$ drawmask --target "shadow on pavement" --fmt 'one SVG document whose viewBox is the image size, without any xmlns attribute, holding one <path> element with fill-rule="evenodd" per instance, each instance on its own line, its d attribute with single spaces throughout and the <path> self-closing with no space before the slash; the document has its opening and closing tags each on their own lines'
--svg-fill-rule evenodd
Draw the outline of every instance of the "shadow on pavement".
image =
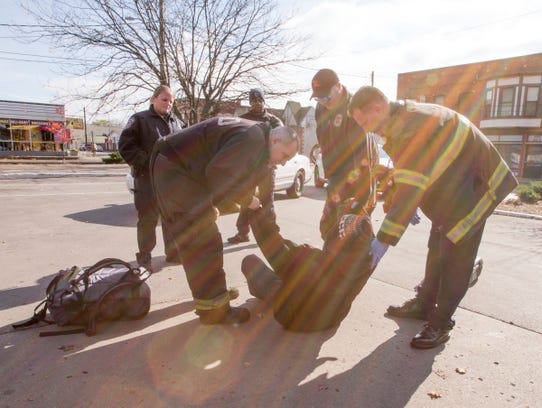
<svg viewBox="0 0 542 408">
<path fill-rule="evenodd" d="M 28 305 L 28 319 L 32 316 L 34 306 L 45 298 L 45 292 L 48 285 L 56 273 L 54 273 L 40 278 L 34 286 L 19 287 L 2 290 L 0 290 L 0 310 L 7 310 L 11 308 Z"/>
<path fill-rule="evenodd" d="M 113 226 L 130 227 L 135 227 L 137 223 L 137 212 L 133 203 L 120 205 L 111 204 L 101 208 L 70 214 L 65 215 L 65 217 L 81 222 Z"/>
<path fill-rule="evenodd" d="M 393 336 L 373 350 L 360 349 L 361 361 L 336 375 L 322 374 L 314 378 L 314 372 L 323 364 L 345 367 L 336 355 L 323 355 L 322 346 L 335 335 L 335 330 L 309 334 L 285 332 L 275 321 L 270 310 L 263 309 L 252 299 L 247 302 L 252 314 L 251 321 L 238 327 L 200 325 L 193 311 L 193 302 L 186 302 L 151 311 L 142 321 L 118 322 L 100 326 L 96 336 L 73 335 L 28 340 L 29 332 L 11 335 L 11 345 L 3 350 L 3 371 L 11 375 L 2 375 L 2 391 L 4 403 L 9 406 L 22 406 L 31 401 L 40 401 L 41 406 L 54 406 L 65 401 L 76 401 L 83 396 L 92 396 L 92 406 L 174 406 L 275 407 L 304 406 L 327 407 L 335 406 L 386 407 L 403 407 L 430 373 L 435 356 L 441 349 L 420 352 L 405 350 L 404 344 L 414 333 L 414 325 L 400 326 Z"/>
</svg>

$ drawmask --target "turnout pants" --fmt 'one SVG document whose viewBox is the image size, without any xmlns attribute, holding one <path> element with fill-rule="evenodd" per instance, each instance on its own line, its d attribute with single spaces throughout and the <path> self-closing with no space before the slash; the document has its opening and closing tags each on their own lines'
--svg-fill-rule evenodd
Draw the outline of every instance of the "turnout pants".
<svg viewBox="0 0 542 408">
<path fill-rule="evenodd" d="M 220 308 L 229 302 L 223 265 L 223 248 L 222 239 L 215 221 L 216 217 L 210 196 L 205 186 L 195 180 L 178 165 L 168 160 L 164 155 L 157 153 L 153 159 L 152 179 L 161 215 L 168 225 L 181 257 L 182 262 L 191 291 L 196 303 L 196 312 L 208 311 Z"/>
<path fill-rule="evenodd" d="M 452 317 L 468 289 L 469 281 L 477 254 L 484 228 L 484 221 L 477 230 L 456 245 L 446 238 L 440 227 L 433 224 L 431 230 L 428 243 L 428 252 L 424 279 L 418 290 L 418 297 L 424 303 L 438 305 L 430 315 L 429 322 L 433 327 L 441 328 L 453 327 Z"/>
</svg>

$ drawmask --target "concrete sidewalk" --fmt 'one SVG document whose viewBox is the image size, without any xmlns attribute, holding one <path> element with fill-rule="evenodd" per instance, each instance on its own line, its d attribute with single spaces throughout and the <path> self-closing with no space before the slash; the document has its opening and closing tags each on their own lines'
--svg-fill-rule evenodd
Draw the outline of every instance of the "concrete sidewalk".
<svg viewBox="0 0 542 408">
<path fill-rule="evenodd" d="M 154 304 L 149 315 L 141 321 L 101 325 L 95 338 L 83 334 L 41 338 L 37 335 L 42 327 L 13 332 L 9 326 L 2 327 L 0 339 L 2 348 L 1 381 L 3 407 L 180 407 L 191 406 L 224 407 L 538 407 L 541 400 L 542 342 L 539 334 L 459 308 L 456 314 L 458 323 L 448 343 L 433 350 L 420 351 L 409 347 L 409 341 L 421 326 L 421 322 L 407 319 L 393 320 L 382 316 L 390 299 L 402 300 L 412 296 L 412 292 L 372 279 L 354 303 L 348 316 L 336 331 L 306 334 L 285 332 L 274 320 L 271 311 L 250 296 L 246 287 L 240 287 L 241 295 L 234 303 L 249 306 L 252 313 L 251 321 L 238 327 L 205 326 L 199 325 L 190 299 Z M 168 284 L 169 273 L 163 270 L 152 278 L 151 286 L 155 289 Z M 31 304 L 17 309 L 18 316 L 31 311 Z"/>
</svg>

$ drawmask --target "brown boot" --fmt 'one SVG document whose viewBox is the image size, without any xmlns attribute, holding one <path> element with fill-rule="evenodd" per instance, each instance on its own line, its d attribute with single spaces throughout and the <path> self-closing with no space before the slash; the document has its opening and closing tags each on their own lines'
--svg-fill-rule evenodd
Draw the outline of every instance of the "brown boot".
<svg viewBox="0 0 542 408">
<path fill-rule="evenodd" d="M 203 310 L 196 311 L 202 324 L 207 325 L 223 324 L 234 325 L 244 323 L 250 319 L 250 313 L 248 309 L 240 307 L 231 307 L 229 303 L 217 309 L 201 311 Z"/>
</svg>

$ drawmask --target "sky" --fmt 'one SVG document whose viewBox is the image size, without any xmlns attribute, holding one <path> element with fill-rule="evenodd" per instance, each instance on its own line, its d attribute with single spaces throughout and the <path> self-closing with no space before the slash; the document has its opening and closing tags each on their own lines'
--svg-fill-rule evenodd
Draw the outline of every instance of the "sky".
<svg viewBox="0 0 542 408">
<path fill-rule="evenodd" d="M 294 11 L 294 16 L 285 27 L 293 33 L 308 37 L 308 51 L 319 57 L 313 61 L 287 65 L 284 72 L 296 88 L 307 88 L 306 92 L 293 95 L 290 99 L 300 102 L 302 106 L 315 105 L 310 99 L 310 81 L 319 68 L 331 68 L 337 72 L 341 82 L 353 93 L 361 86 L 373 84 L 378 87 L 392 100 L 396 97 L 397 75 L 401 73 L 512 57 L 542 52 L 541 24 L 542 20 L 542 3 L 538 0 L 435 0 L 277 0 L 277 10 L 284 12 Z M 71 79 L 60 73 L 52 45 L 45 42 L 26 44 L 20 42 L 5 24 L 36 24 L 19 5 L 19 0 L 0 0 L 0 100 L 66 104 L 66 115 L 82 117 L 85 101 L 65 103 L 66 89 L 78 85 L 77 80 Z M 87 120 L 104 119 L 125 122 L 134 111 L 119 111 L 112 115 L 96 115 L 87 111 Z M 271 108 L 283 108 L 286 100 L 271 100 L 266 101 Z"/>
</svg>

